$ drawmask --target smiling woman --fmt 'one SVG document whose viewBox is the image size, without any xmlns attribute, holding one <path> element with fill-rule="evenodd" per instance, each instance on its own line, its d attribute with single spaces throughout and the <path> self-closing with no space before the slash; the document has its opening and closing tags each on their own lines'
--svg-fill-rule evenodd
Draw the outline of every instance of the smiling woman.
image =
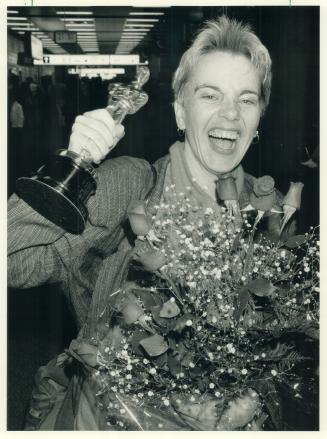
<svg viewBox="0 0 327 439">
<path fill-rule="evenodd" d="M 74 235 L 51 223 L 14 195 L 9 201 L 9 283 L 16 288 L 27 288 L 41 284 L 59 282 L 71 302 L 80 332 L 68 349 L 39 371 L 27 418 L 26 430 L 238 430 L 283 429 L 279 413 L 278 388 L 271 380 L 284 374 L 279 356 L 286 361 L 294 359 L 285 343 L 280 345 L 277 331 L 279 322 L 286 320 L 277 299 L 274 312 L 260 315 L 260 310 L 276 298 L 274 279 L 281 270 L 280 247 L 271 247 L 274 240 L 287 242 L 287 228 L 282 232 L 283 199 L 269 176 L 259 180 L 244 172 L 241 163 L 257 133 L 259 122 L 269 102 L 271 83 L 271 60 L 266 48 L 248 26 L 221 15 L 215 20 L 206 22 L 182 58 L 173 80 L 175 116 L 178 128 L 185 132 L 185 140 L 172 145 L 168 153 L 152 166 L 144 160 L 128 157 L 106 160 L 107 155 L 125 135 L 124 126 L 116 123 L 106 109 L 92 110 L 77 117 L 73 126 L 68 149 L 77 155 L 86 150 L 93 161 L 99 163 L 97 170 L 98 190 L 87 202 L 89 215 L 85 229 L 80 235 Z M 258 213 L 249 235 L 246 209 Z M 260 340 L 253 343 L 254 323 L 259 325 Z M 263 235 L 268 236 L 263 247 L 254 242 Z M 274 368 L 266 359 L 266 350 L 274 356 Z M 266 340 L 267 324 L 275 338 Z M 250 202 L 255 196 L 264 202 L 255 206 Z M 264 214 L 265 223 L 258 233 L 257 225 Z M 312 322 L 316 316 L 306 310 Z"/>
<path fill-rule="evenodd" d="M 240 163 L 255 136 L 259 122 L 261 110 L 259 102 L 260 84 L 260 78 L 258 72 L 244 55 L 237 55 L 227 52 L 215 51 L 202 56 L 198 63 L 192 70 L 188 82 L 185 86 L 183 103 L 176 101 L 175 106 L 177 123 L 180 129 L 185 129 L 185 154 L 186 162 L 194 176 L 201 176 L 201 183 L 211 188 L 211 194 L 215 196 L 216 178 L 217 174 L 228 172 L 236 168 Z"/>
</svg>

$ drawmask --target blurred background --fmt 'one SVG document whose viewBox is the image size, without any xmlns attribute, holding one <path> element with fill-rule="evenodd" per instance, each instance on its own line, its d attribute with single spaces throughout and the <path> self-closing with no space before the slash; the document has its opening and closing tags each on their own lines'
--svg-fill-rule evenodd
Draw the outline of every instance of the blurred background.
<svg viewBox="0 0 327 439">
<path fill-rule="evenodd" d="M 151 162 L 166 154 L 170 145 L 178 138 L 172 106 L 173 96 L 171 89 L 172 76 L 184 51 L 190 44 L 192 37 L 203 21 L 224 14 L 249 23 L 270 52 L 273 63 L 273 84 L 270 104 L 260 124 L 260 141 L 251 147 L 243 162 L 245 170 L 257 177 L 268 174 L 275 178 L 277 188 L 287 193 L 290 181 L 300 181 L 304 183 L 301 214 L 297 216 L 298 230 L 303 231 L 319 223 L 319 7 L 168 7 L 164 8 L 98 7 L 11 7 L 7 9 L 8 127 L 8 196 L 15 191 L 15 181 L 19 176 L 33 174 L 56 149 L 67 147 L 72 124 L 77 114 L 107 105 L 109 87 L 116 82 L 128 82 L 134 79 L 137 65 L 148 64 L 151 76 L 144 89 L 149 96 L 149 102 L 137 113 L 126 118 L 124 122 L 126 135 L 109 157 L 128 155 L 145 158 Z M 8 430 L 21 430 L 36 370 L 63 350 L 76 335 L 76 329 L 66 301 L 58 286 L 45 286 L 23 291 L 8 289 Z M 290 430 L 318 430 L 318 415 L 302 415 L 295 406 L 289 413 Z M 110 66 L 102 55 L 115 55 Z"/>
</svg>

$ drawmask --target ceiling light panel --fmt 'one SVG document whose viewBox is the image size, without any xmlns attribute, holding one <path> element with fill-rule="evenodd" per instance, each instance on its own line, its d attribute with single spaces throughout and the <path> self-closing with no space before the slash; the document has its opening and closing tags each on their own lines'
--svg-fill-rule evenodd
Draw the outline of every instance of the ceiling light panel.
<svg viewBox="0 0 327 439">
<path fill-rule="evenodd" d="M 7 9 L 7 14 L 17 14 L 20 13 L 16 10 L 11 10 Z"/>
<path fill-rule="evenodd" d="M 11 16 L 7 17 L 7 20 L 12 20 L 21 21 L 25 21 L 28 19 L 25 17 L 9 17 Z"/>
<path fill-rule="evenodd" d="M 75 17 L 70 18 L 64 17 L 66 18 L 60 18 L 61 21 L 65 21 L 80 22 L 93 22 L 94 20 L 94 18 L 73 18 Z"/>
<path fill-rule="evenodd" d="M 93 15 L 93 12 L 91 11 L 56 11 L 56 14 L 59 15 L 89 15 Z"/>
<path fill-rule="evenodd" d="M 125 28 L 134 28 L 139 27 L 146 28 L 150 28 L 154 27 L 154 24 L 150 24 L 142 23 L 143 24 L 137 23 L 125 23 Z"/>
<path fill-rule="evenodd" d="M 129 12 L 129 15 L 140 16 L 160 16 L 164 15 L 164 12 Z"/>
<path fill-rule="evenodd" d="M 140 18 L 128 18 L 127 17 L 126 22 L 130 23 L 131 22 L 158 22 L 159 20 L 160 19 Z"/>
<path fill-rule="evenodd" d="M 19 30 L 19 31 L 23 30 L 27 31 L 38 30 L 37 28 L 30 28 L 16 27 L 12 27 L 11 30 Z"/>
</svg>

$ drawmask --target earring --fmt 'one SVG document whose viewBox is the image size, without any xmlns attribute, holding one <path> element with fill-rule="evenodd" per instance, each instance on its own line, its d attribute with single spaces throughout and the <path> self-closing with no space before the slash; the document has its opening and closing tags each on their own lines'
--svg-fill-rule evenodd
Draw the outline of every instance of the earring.
<svg viewBox="0 0 327 439">
<path fill-rule="evenodd" d="M 259 133 L 259 132 L 257 129 L 255 136 L 254 135 L 252 143 L 255 144 L 259 143 L 260 138 Z"/>
<path fill-rule="evenodd" d="M 177 132 L 179 137 L 183 137 L 185 133 L 185 129 L 183 129 L 177 128 Z"/>
</svg>

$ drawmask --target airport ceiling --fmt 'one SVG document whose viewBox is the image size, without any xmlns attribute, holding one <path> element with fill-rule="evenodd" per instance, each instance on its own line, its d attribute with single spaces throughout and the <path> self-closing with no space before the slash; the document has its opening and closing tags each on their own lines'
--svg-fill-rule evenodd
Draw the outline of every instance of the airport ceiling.
<svg viewBox="0 0 327 439">
<path fill-rule="evenodd" d="M 42 41 L 43 48 L 45 52 L 57 54 L 63 53 L 72 54 L 96 53 L 103 54 L 127 54 L 139 52 L 148 47 L 156 40 L 159 44 L 167 30 L 167 18 L 169 14 L 169 8 L 141 8 L 129 6 L 120 6 L 104 7 L 100 6 L 90 7 L 37 7 L 7 7 L 7 25 L 8 31 L 17 37 L 23 39 L 26 33 L 31 33 Z"/>
</svg>

